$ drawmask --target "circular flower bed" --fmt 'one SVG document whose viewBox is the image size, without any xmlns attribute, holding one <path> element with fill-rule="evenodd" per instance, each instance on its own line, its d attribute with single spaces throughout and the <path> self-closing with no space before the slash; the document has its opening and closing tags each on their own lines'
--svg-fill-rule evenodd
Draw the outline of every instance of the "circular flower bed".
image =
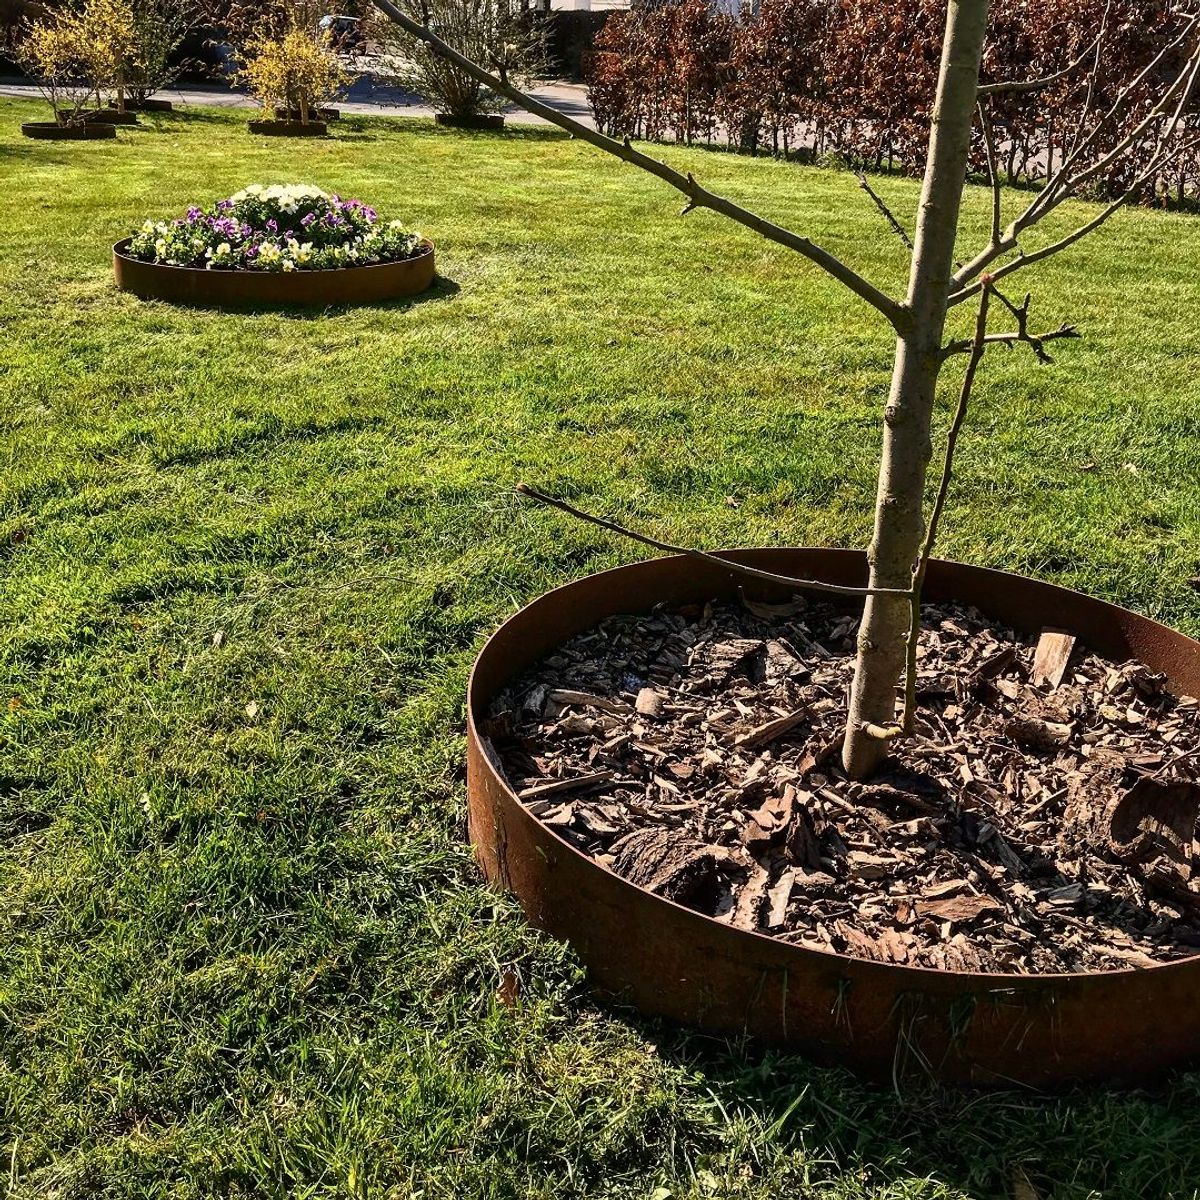
<svg viewBox="0 0 1200 1200">
<path fill-rule="evenodd" d="M 431 243 L 399 221 L 381 221 L 374 208 L 357 199 L 344 200 L 310 185 L 253 185 L 206 208 L 194 205 L 181 217 L 168 221 L 148 220 L 136 234 L 114 247 L 114 265 L 118 287 L 146 298 L 209 305 L 321 305 L 372 302 L 416 294 L 428 288 L 434 279 L 434 249 Z"/>
<path fill-rule="evenodd" d="M 171 221 L 148 221 L 130 240 L 127 255 L 143 262 L 194 268 L 278 272 L 331 269 L 396 262 L 416 257 L 426 244 L 419 233 L 407 230 L 401 221 L 381 222 L 374 208 L 356 199 L 344 200 L 310 185 L 253 185 L 207 208 L 191 206 L 184 216 Z"/>
</svg>

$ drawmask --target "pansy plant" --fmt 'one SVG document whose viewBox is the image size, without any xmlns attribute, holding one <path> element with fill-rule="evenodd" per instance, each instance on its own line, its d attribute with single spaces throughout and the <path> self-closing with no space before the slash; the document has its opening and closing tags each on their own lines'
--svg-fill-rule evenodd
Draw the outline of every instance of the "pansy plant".
<svg viewBox="0 0 1200 1200">
<path fill-rule="evenodd" d="M 174 266 L 226 270 L 287 271 L 329 269 L 402 261 L 420 254 L 426 245 L 420 233 L 406 230 L 400 221 L 380 222 L 376 210 L 360 201 L 329 194 L 312 185 L 252 185 L 206 208 L 192 205 L 183 216 L 169 221 L 148 220 L 131 239 L 128 253 L 138 260 Z"/>
</svg>

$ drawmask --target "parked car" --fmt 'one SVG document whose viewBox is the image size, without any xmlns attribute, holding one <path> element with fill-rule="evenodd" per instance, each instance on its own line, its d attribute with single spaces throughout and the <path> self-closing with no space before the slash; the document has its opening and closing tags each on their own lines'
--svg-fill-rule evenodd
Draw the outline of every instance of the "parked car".
<svg viewBox="0 0 1200 1200">
<path fill-rule="evenodd" d="M 318 23 L 319 30 L 330 33 L 334 45 L 338 52 L 346 54 L 362 54 L 366 48 L 366 38 L 360 19 L 343 15 L 325 15 Z"/>
</svg>

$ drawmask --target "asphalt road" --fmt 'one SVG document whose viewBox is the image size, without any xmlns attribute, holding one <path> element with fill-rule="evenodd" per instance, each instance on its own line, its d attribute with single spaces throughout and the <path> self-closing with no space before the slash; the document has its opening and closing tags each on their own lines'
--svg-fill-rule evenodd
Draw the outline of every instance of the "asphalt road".
<svg viewBox="0 0 1200 1200">
<path fill-rule="evenodd" d="M 403 116 L 433 116 L 434 110 L 421 97 L 392 86 L 377 85 L 367 76 L 357 81 L 344 100 L 338 102 L 337 107 L 345 113 Z M 594 128 L 585 85 L 553 80 L 531 91 L 531 95 L 548 105 Z M 226 87 L 213 85 L 172 87 L 156 94 L 177 104 L 241 108 L 257 108 L 250 97 Z M 19 98 L 39 98 L 37 86 L 13 81 L 0 82 L 0 95 Z M 509 118 L 516 123 L 542 124 L 541 119 L 514 107 L 509 110 Z"/>
</svg>

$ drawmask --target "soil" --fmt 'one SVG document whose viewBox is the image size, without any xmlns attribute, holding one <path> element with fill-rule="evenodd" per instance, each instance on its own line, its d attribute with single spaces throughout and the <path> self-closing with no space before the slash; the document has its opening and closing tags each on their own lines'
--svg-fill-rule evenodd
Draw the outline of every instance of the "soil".
<svg viewBox="0 0 1200 1200">
<path fill-rule="evenodd" d="M 1195 829 L 1200 795 L 1200 703 L 1167 692 L 1165 679 L 1136 662 L 1110 663 L 1053 628 L 1025 639 L 967 607 L 926 605 L 920 651 L 917 737 L 899 742 L 879 775 L 865 785 L 847 780 L 838 760 L 857 630 L 856 614 L 824 598 L 618 616 L 561 647 L 496 700 L 485 730 L 514 790 L 535 815 L 602 865 L 666 898 L 738 927 L 816 948 L 884 961 L 950 970 L 1032 974 L 1137 968 L 1200 953 L 1200 877 L 1193 878 Z"/>
</svg>

